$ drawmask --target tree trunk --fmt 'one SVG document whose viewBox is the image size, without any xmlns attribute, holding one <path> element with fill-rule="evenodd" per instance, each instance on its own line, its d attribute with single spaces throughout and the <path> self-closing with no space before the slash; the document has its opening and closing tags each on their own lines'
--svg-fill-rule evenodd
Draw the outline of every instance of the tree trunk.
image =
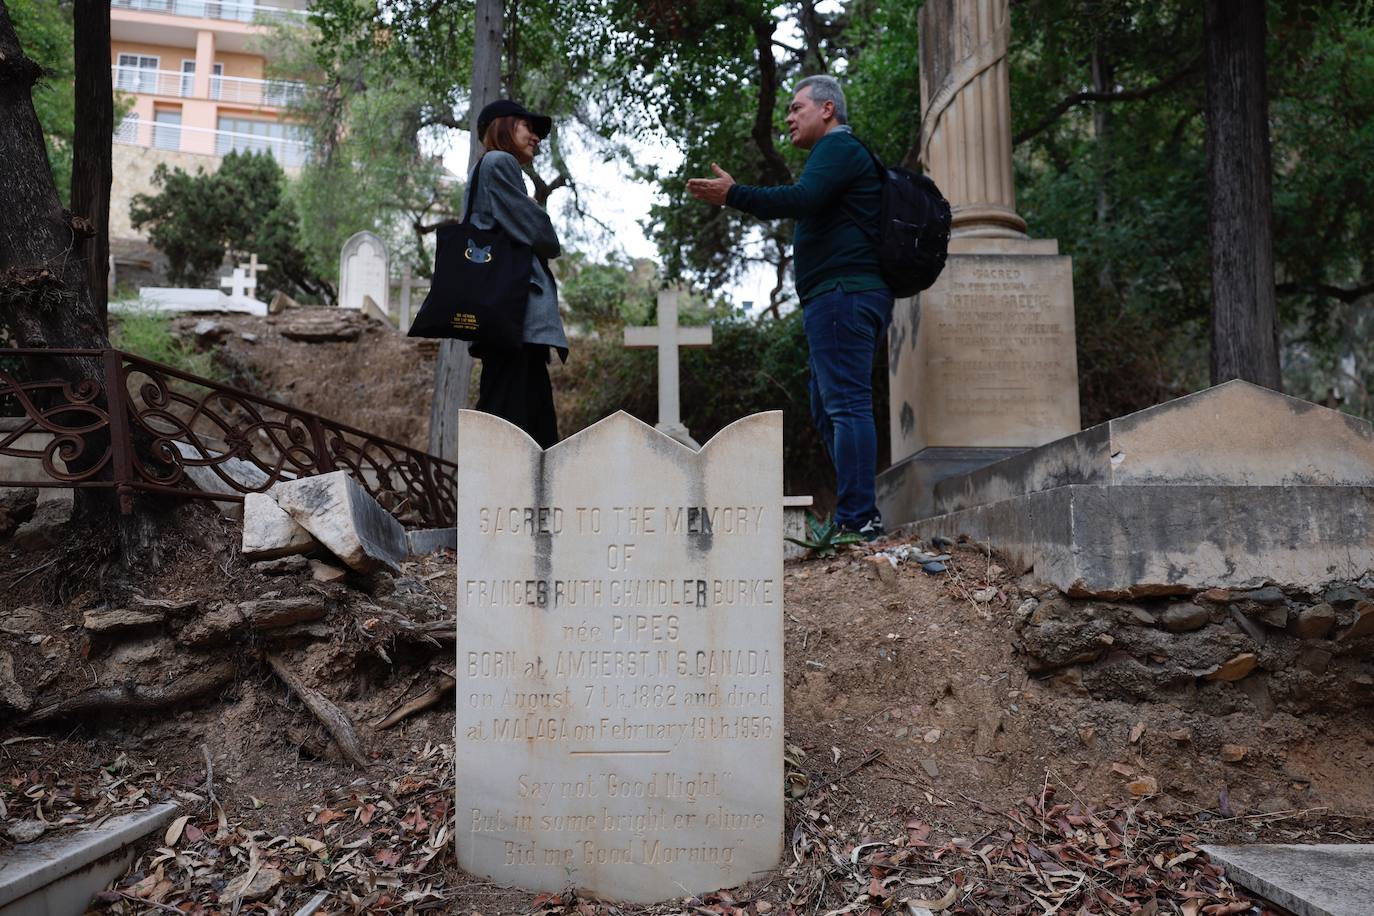
<svg viewBox="0 0 1374 916">
<path fill-rule="evenodd" d="M 63 208 L 52 178 L 41 127 L 32 104 L 31 89 L 40 76 L 40 68 L 23 55 L 5 4 L 0 0 L 0 162 L 5 163 L 0 175 L 0 291 L 0 318 L 9 328 L 20 346 L 98 348 L 108 346 L 108 339 L 87 290 L 83 263 L 69 255 L 84 235 Z M 100 377 L 100 361 L 53 360 L 57 374 L 74 381 Z"/>
<path fill-rule="evenodd" d="M 1213 385 L 1238 378 L 1281 391 L 1276 300 L 1272 254 L 1271 179 L 1265 58 L 1266 0 L 1207 0 L 1205 17 L 1206 119 L 1212 295 L 1211 378 Z"/>
<path fill-rule="evenodd" d="M 83 243 L 84 235 L 62 206 L 52 176 L 41 127 L 32 104 L 32 87 L 41 75 L 39 67 L 23 55 L 4 0 L 0 0 L 0 164 L 0 252 L 0 324 L 5 326 L 19 346 L 41 348 L 103 348 L 109 346 L 103 322 L 91 302 L 82 259 L 70 257 L 72 250 Z M 37 377 L 60 378 L 75 386 L 104 377 L 100 358 L 34 359 L 28 370 Z M 110 501 L 97 491 L 77 489 L 77 511 L 85 515 L 107 507 Z M 67 462 L 70 468 L 81 471 L 83 460 L 95 460 L 105 448 L 90 437 L 83 452 Z"/>
<path fill-rule="evenodd" d="M 430 422 L 429 452 L 450 461 L 456 460 L 459 434 L 457 411 L 468 404 L 468 392 L 473 362 L 466 342 L 446 340 L 441 344 L 437 363 Z M 469 112 L 470 142 L 469 168 L 474 167 L 483 148 L 475 126 L 482 107 L 499 97 L 501 90 L 501 64 L 503 40 L 503 0 L 477 0 L 472 81 Z"/>
<path fill-rule="evenodd" d="M 73 215 L 87 220 L 93 233 L 81 247 L 92 306 L 107 329 L 109 253 L 109 212 L 112 170 L 113 101 L 111 71 L 109 60 L 110 32 L 110 6 L 107 0 L 76 0 L 74 10 L 75 90 L 75 118 L 70 209 Z"/>
</svg>

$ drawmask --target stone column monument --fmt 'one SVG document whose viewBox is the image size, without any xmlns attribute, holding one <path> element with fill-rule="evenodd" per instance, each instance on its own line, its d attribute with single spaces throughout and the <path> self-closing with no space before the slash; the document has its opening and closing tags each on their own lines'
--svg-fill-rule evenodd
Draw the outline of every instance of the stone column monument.
<svg viewBox="0 0 1374 916">
<path fill-rule="evenodd" d="M 888 525 L 904 524 L 933 514 L 932 490 L 937 482 L 1080 430 L 1075 344 L 1071 259 L 1058 254 L 1057 241 L 1031 239 L 1015 208 L 1007 53 L 1009 33 L 1008 0 L 927 0 L 920 12 L 922 122 L 920 156 L 925 169 L 951 202 L 954 217 L 949 260 L 939 281 L 919 296 L 897 301 L 889 337 L 891 467 L 879 476 L 878 503 Z"/>
</svg>

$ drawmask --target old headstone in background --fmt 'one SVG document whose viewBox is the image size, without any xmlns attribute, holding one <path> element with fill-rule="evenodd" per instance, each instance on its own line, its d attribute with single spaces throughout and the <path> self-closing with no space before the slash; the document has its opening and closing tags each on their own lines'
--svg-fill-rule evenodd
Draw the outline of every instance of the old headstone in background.
<svg viewBox="0 0 1374 916">
<path fill-rule="evenodd" d="M 389 288 L 389 262 L 387 250 L 382 240 L 372 232 L 364 231 L 355 234 L 346 241 L 341 250 L 339 275 L 340 283 L 338 305 L 343 308 L 362 310 L 364 296 L 371 296 L 383 309 L 387 308 Z"/>
<path fill-rule="evenodd" d="M 932 490 L 937 482 L 1080 430 L 1071 259 L 1058 254 L 1057 241 L 1027 239 L 1025 222 L 1015 211 L 1006 53 L 1010 30 L 1007 0 L 929 0 L 921 9 L 922 161 L 953 207 L 953 228 L 948 263 L 938 283 L 917 297 L 897 302 L 889 337 L 891 466 L 879 479 L 879 505 L 888 524 L 904 524 L 932 514 Z"/>
<path fill-rule="evenodd" d="M 681 291 L 673 289 L 659 291 L 657 302 L 657 325 L 647 327 L 625 327 L 624 342 L 627 348 L 656 348 L 658 360 L 658 391 L 659 409 L 656 429 L 693 448 L 700 448 L 681 420 L 680 410 L 679 361 L 679 348 L 708 348 L 712 342 L 712 332 L 710 327 L 680 327 L 678 323 L 678 301 Z"/>
<path fill-rule="evenodd" d="M 464 410 L 458 460 L 457 849 L 459 865 L 470 873 L 535 891 L 560 891 L 571 885 L 597 896 L 647 903 L 736 885 L 779 862 L 783 830 L 782 587 L 782 414 L 757 414 L 730 425 L 698 452 L 690 450 L 621 412 L 542 452 L 520 429 L 488 414 Z"/>
</svg>

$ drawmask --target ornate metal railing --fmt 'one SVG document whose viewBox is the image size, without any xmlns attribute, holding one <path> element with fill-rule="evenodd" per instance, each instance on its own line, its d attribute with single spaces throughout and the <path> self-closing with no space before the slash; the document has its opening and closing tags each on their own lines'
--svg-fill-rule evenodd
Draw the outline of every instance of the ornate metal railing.
<svg viewBox="0 0 1374 916">
<path fill-rule="evenodd" d="M 134 493 L 146 492 L 193 498 L 242 501 L 246 493 L 264 491 L 281 481 L 344 469 L 404 523 L 429 527 L 450 527 L 455 519 L 454 477 L 456 466 L 437 457 L 309 412 L 245 392 L 118 350 L 0 349 L 0 486 L 103 487 L 117 491 L 123 512 L 131 512 Z M 49 359 L 100 360 L 102 378 L 73 384 L 52 376 L 23 379 L 5 366 L 20 363 L 30 367 Z"/>
</svg>

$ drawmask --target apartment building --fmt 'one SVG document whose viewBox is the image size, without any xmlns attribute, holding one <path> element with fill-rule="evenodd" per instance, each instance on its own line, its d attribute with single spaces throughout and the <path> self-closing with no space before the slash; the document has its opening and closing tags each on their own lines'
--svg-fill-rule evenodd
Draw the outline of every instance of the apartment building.
<svg viewBox="0 0 1374 916">
<path fill-rule="evenodd" d="M 156 164 L 163 163 L 194 173 L 198 167 L 213 173 L 222 157 L 231 150 L 269 151 L 289 173 L 299 168 L 308 150 L 301 127 L 292 123 L 286 108 L 309 87 L 300 83 L 267 79 L 266 37 L 277 22 L 305 24 L 307 0 L 273 0 L 272 7 L 249 0 L 111 0 L 111 62 L 115 91 L 132 98 L 134 106 L 115 130 L 113 182 L 110 212 L 112 251 L 137 272 L 152 255 L 130 223 L 129 208 L 133 195 L 152 190 L 151 178 Z"/>
</svg>

